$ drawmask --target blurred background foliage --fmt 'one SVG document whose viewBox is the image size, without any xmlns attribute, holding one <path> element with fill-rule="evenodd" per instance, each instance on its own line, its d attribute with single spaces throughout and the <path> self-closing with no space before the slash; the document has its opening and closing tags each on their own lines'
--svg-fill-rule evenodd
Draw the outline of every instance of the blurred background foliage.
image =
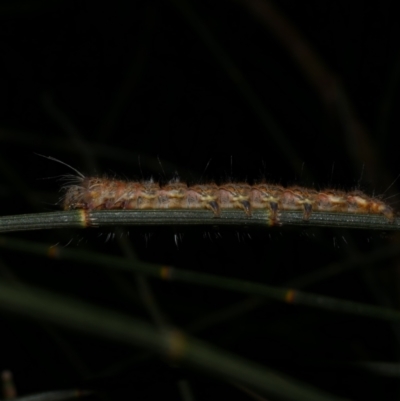
<svg viewBox="0 0 400 401">
<path fill-rule="evenodd" d="M 217 1 L 180 0 L 141 2 L 116 0 L 110 4 L 92 1 L 13 1 L 0 2 L 1 50 L 0 57 L 0 196 L 3 215 L 58 210 L 60 176 L 72 173 L 65 166 L 37 156 L 35 152 L 59 159 L 88 174 L 166 181 L 177 175 L 191 183 L 236 179 L 343 189 L 361 188 L 369 193 L 391 195 L 389 202 L 396 208 L 398 183 L 386 190 L 400 172 L 397 146 L 400 63 L 398 40 L 400 32 L 394 2 L 276 1 L 259 0 Z M 309 308 L 263 302 L 226 291 L 152 280 L 148 283 L 166 321 L 184 330 L 192 328 L 198 338 L 337 395 L 352 399 L 385 398 L 399 394 L 400 327 L 395 324 Z M 109 341 L 42 324 L 7 313 L 1 313 L 2 353 L 0 368 L 12 370 L 20 394 L 74 387 L 97 389 L 108 396 L 152 398 L 164 395 L 179 397 L 179 382 L 187 379 L 195 398 L 249 397 L 239 389 L 211 377 L 174 366 L 152 355 Z M 334 263 L 341 266 L 399 241 L 397 235 L 359 231 L 275 228 L 262 230 L 180 229 L 132 229 L 121 237 L 141 260 L 281 287 Z M 2 280 L 29 284 L 151 321 L 139 295 L 137 278 L 131 275 L 1 249 L 0 270 Z M 307 290 L 326 295 L 394 308 L 399 308 L 399 260 L 383 256 L 371 264 L 317 279 Z M 111 232 L 94 229 L 18 233 L 9 236 L 123 256 L 119 239 L 106 240 Z M 387 369 L 375 370 L 382 361 Z"/>
</svg>

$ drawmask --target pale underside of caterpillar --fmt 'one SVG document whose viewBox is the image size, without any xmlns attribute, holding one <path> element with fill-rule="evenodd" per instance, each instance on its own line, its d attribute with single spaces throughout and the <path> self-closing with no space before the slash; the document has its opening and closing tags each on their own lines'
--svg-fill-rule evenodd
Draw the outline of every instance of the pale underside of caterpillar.
<svg viewBox="0 0 400 401">
<path fill-rule="evenodd" d="M 160 209 L 209 209 L 219 218 L 225 209 L 241 209 L 247 216 L 251 216 L 253 210 L 266 209 L 270 211 L 271 220 L 277 221 L 279 211 L 296 210 L 302 211 L 304 220 L 308 220 L 313 212 L 336 212 L 356 214 L 372 214 L 385 216 L 389 222 L 393 222 L 395 217 L 393 209 L 383 201 L 375 197 L 370 197 L 358 190 L 349 192 L 329 189 L 322 191 L 298 186 L 286 187 L 261 183 L 253 185 L 245 183 L 237 183 L 231 182 L 219 185 L 213 183 L 190 186 L 176 179 L 163 186 L 153 181 L 133 182 L 108 178 L 76 176 L 77 183 L 66 186 L 62 203 L 64 210 L 81 209 L 87 210 Z"/>
</svg>

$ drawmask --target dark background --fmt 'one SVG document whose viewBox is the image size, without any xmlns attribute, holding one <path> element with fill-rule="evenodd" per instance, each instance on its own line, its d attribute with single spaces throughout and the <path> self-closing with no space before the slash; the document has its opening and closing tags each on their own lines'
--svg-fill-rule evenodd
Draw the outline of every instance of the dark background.
<svg viewBox="0 0 400 401">
<path fill-rule="evenodd" d="M 252 182 L 263 179 L 286 185 L 293 184 L 349 190 L 359 188 L 371 194 L 395 195 L 388 201 L 396 208 L 398 184 L 387 189 L 400 172 L 397 147 L 400 63 L 398 42 L 400 31 L 394 2 L 281 1 L 263 15 L 267 2 L 174 0 L 145 2 L 0 1 L 0 196 L 3 215 L 59 210 L 60 175 L 72 173 L 67 167 L 34 154 L 50 155 L 85 173 L 165 181 L 177 175 L 191 183 L 234 179 Z M 194 334 L 215 345 L 349 399 L 388 398 L 400 392 L 397 374 L 366 373 L 365 362 L 398 362 L 400 353 L 398 327 L 384 322 L 309 308 L 266 303 L 231 314 L 223 312 L 234 305 L 246 305 L 246 298 L 230 292 L 150 280 L 153 292 L 170 322 L 183 329 L 220 311 L 220 317 Z M 49 326 L 2 312 L 0 325 L 3 348 L 0 369 L 12 370 L 20 394 L 75 387 L 100 389 L 104 394 L 148 398 L 164 395 L 178 397 L 179 381 L 189 379 L 195 398 L 249 397 L 236 388 L 201 373 L 173 367 L 155 357 L 141 358 L 141 351 Z M 396 242 L 396 235 L 372 232 L 301 229 L 230 230 L 176 229 L 129 229 L 129 240 L 141 260 L 279 286 L 334 262 L 340 263 Z M 109 272 L 83 264 L 77 265 L 1 249 L 0 259 L 2 280 L 16 280 L 150 320 L 137 295 L 134 280 L 128 275 L 118 275 L 132 289 L 128 297 Z M 397 260 L 389 260 L 332 277 L 308 288 L 312 292 L 395 308 L 399 306 Z M 110 230 L 68 230 L 6 234 L 20 238 L 121 255 L 118 240 L 105 240 Z"/>
</svg>

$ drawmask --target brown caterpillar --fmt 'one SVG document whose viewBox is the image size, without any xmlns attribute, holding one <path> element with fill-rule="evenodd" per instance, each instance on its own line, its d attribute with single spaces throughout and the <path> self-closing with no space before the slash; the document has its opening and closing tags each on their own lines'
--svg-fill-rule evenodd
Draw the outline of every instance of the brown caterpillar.
<svg viewBox="0 0 400 401">
<path fill-rule="evenodd" d="M 303 211 L 303 220 L 308 220 L 313 212 L 338 212 L 345 213 L 383 215 L 392 224 L 395 219 L 395 213 L 392 207 L 377 197 L 371 197 L 358 190 L 348 192 L 331 189 L 320 191 L 299 186 L 286 187 L 264 183 L 251 185 L 247 183 L 231 182 L 220 185 L 214 183 L 208 184 L 199 184 L 190 186 L 178 180 L 173 180 L 162 186 L 152 180 L 139 182 L 97 177 L 87 177 L 71 166 L 53 157 L 40 155 L 41 156 L 60 163 L 70 168 L 79 175 L 72 178 L 76 183 L 64 186 L 65 194 L 61 201 L 64 210 L 82 209 L 86 210 L 145 209 L 210 209 L 218 218 L 225 209 L 241 209 L 247 216 L 251 216 L 253 210 L 268 209 L 271 214 L 271 221 L 277 221 L 279 211 L 292 210 Z"/>
<path fill-rule="evenodd" d="M 217 218 L 227 209 L 241 209 L 247 216 L 251 216 L 253 210 L 262 209 L 270 210 L 272 220 L 277 220 L 279 211 L 292 210 L 298 210 L 303 211 L 303 219 L 307 221 L 313 212 L 339 212 L 346 213 L 384 215 L 390 223 L 394 221 L 395 213 L 389 205 L 375 197 L 370 197 L 358 190 L 349 192 L 334 190 L 319 191 L 298 186 L 286 187 L 264 183 L 252 185 L 245 183 L 231 182 L 220 185 L 214 183 L 189 186 L 181 181 L 174 180 L 162 186 L 152 180 L 139 182 L 96 177 L 84 177 L 79 171 L 78 183 L 67 186 L 62 201 L 63 209 L 68 210 L 74 209 L 97 210 L 136 209 L 210 209 Z"/>
</svg>

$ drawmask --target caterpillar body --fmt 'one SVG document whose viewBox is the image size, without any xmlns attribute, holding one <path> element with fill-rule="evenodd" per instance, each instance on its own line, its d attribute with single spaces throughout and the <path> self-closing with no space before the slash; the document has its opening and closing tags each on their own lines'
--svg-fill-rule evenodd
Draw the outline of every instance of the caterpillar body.
<svg viewBox="0 0 400 401">
<path fill-rule="evenodd" d="M 139 209 L 207 209 L 212 211 L 216 217 L 220 217 L 225 209 L 240 209 L 250 218 L 253 210 L 266 209 L 270 211 L 271 219 L 277 221 L 279 211 L 296 210 L 302 211 L 304 220 L 308 220 L 313 212 L 336 212 L 358 214 L 372 214 L 385 216 L 389 223 L 395 220 L 395 214 L 392 208 L 379 198 L 369 196 L 358 190 L 348 192 L 330 189 L 322 191 L 298 186 L 286 187 L 264 183 L 260 183 L 252 185 L 242 182 L 230 182 L 219 185 L 214 183 L 206 184 L 189 185 L 174 179 L 164 186 L 151 180 L 139 182 L 97 177 L 87 177 L 80 175 L 77 183 L 66 186 L 62 204 L 65 210 L 79 209 L 92 210 Z"/>
</svg>

